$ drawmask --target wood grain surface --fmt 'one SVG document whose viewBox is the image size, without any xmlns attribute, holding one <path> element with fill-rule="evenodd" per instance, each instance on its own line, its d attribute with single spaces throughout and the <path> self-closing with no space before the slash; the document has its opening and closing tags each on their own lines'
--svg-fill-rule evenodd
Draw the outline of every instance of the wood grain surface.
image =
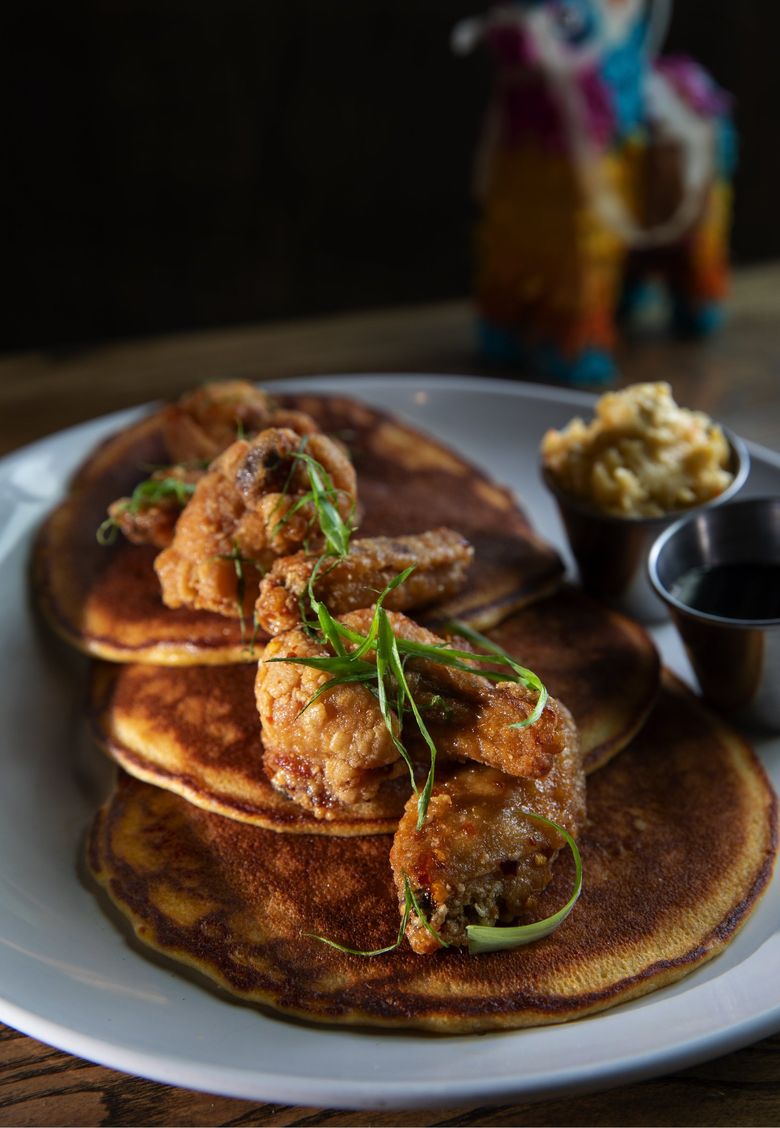
<svg viewBox="0 0 780 1128">
<path fill-rule="evenodd" d="M 538 1103 L 469 1108 L 445 1108 L 415 1112 L 355 1112 L 256 1103 L 183 1090 L 106 1069 L 51 1048 L 7 1028 L 0 1028 L 0 1123 L 4 1125 L 158 1125 L 295 1126 L 305 1128 L 314 1125 L 369 1126 L 502 1125 L 533 1126 L 707 1125 L 727 1127 L 780 1124 L 780 1034 L 738 1052 L 676 1074 L 604 1092 Z"/>
<path fill-rule="evenodd" d="M 780 1034 L 693 1069 L 600 1093 L 533 1104 L 417 1112 L 354 1112 L 259 1104 L 182 1090 L 126 1075 L 83 1061 L 0 1025 L 0 1125 L 607 1125 L 780 1125 Z M 87 418 L 152 399 L 169 398 L 202 381 L 219 377 L 244 377 L 267 381 L 279 376 L 344 372 L 430 372 L 510 375 L 485 368 L 472 350 L 469 306 L 464 301 L 437 305 L 135 341 L 49 354 L 28 354 L 0 359 L 0 454 Z M 780 267 L 764 267 L 739 274 L 735 281 L 730 323 L 719 338 L 705 344 L 675 343 L 657 335 L 623 344 L 620 354 L 623 383 L 647 379 L 669 379 L 680 402 L 705 409 L 749 439 L 780 450 Z"/>
</svg>

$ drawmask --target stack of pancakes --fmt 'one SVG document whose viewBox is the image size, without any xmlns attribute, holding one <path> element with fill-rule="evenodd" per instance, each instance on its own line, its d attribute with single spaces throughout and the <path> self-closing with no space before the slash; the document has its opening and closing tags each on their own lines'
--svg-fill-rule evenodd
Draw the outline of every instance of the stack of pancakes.
<svg viewBox="0 0 780 1128">
<path fill-rule="evenodd" d="M 383 947 L 398 931 L 398 905 L 388 860 L 389 840 L 399 817 L 394 803 L 385 817 L 348 809 L 323 822 L 273 789 L 263 771 L 261 734 L 252 690 L 263 637 L 248 648 L 237 621 L 206 612 L 164 607 L 153 565 L 156 549 L 124 543 L 101 547 L 94 536 L 111 500 L 130 493 L 151 467 L 169 461 L 159 412 L 107 442 L 83 465 L 64 503 L 48 519 L 37 544 L 33 573 L 38 600 L 53 628 L 95 659 L 90 707 L 97 741 L 120 767 L 114 792 L 97 816 L 88 842 L 88 866 L 146 945 L 205 974 L 241 998 L 312 1020 L 422 1028 L 447 1033 L 532 1025 L 582 1016 L 670 982 L 719 951 L 743 923 L 769 880 L 776 847 L 776 800 L 753 751 L 668 675 L 660 676 L 657 652 L 643 629 L 562 584 L 563 569 L 556 552 L 540 540 L 512 496 L 452 450 L 394 418 L 348 399 L 306 396 L 283 396 L 284 406 L 305 411 L 348 446 L 356 470 L 362 511 L 361 536 L 406 534 L 449 525 L 474 544 L 475 560 L 465 592 L 428 613 L 428 622 L 460 616 L 537 673 L 576 718 L 587 777 L 588 820 L 580 842 L 585 875 L 582 897 L 556 933 L 525 948 L 476 956 L 452 948 L 421 958 L 406 946 L 373 959 L 347 954 L 315 939 L 326 934 L 357 950 Z M 572 870 L 562 856 L 538 913 L 553 912 L 569 895 Z"/>
</svg>

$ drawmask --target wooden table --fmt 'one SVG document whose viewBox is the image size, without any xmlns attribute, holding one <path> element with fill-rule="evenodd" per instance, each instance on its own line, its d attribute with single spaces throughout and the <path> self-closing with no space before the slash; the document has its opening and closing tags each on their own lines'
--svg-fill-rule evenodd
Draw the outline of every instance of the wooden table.
<svg viewBox="0 0 780 1128">
<path fill-rule="evenodd" d="M 459 302 L 272 325 L 244 327 L 0 359 L 0 454 L 73 423 L 133 404 L 176 394 L 216 376 L 264 380 L 307 373 L 378 372 L 494 373 L 473 354 L 469 305 Z M 713 1062 L 666 1077 L 589 1096 L 496 1108 L 454 1109 L 404 1113 L 355 1113 L 260 1104 L 184 1091 L 136 1078 L 81 1061 L 0 1025 L 0 1125 L 197 1124 L 269 1125 L 316 1124 L 363 1125 L 503 1124 L 524 1125 L 735 1125 L 780 1124 L 780 1034 Z M 705 345 L 674 343 L 660 337 L 625 344 L 621 350 L 622 382 L 668 379 L 680 403 L 705 409 L 747 438 L 780 450 L 780 266 L 741 271 L 735 283 L 730 324 L 719 338 Z"/>
</svg>

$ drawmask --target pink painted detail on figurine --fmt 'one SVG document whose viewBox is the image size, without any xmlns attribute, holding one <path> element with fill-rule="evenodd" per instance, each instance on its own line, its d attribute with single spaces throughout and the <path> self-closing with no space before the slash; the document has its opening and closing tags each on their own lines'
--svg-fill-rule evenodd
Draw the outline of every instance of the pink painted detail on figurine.
<svg viewBox="0 0 780 1128">
<path fill-rule="evenodd" d="M 661 57 L 654 63 L 655 70 L 668 82 L 693 110 L 705 117 L 717 118 L 730 112 L 733 100 L 729 94 L 717 86 L 708 72 L 692 59 L 682 55 Z"/>
</svg>

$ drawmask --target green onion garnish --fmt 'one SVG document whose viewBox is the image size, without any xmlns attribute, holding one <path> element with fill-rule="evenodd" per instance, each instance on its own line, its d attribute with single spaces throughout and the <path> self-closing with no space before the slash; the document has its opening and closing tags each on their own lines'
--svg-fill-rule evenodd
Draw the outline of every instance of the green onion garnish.
<svg viewBox="0 0 780 1128">
<path fill-rule="evenodd" d="M 134 514 L 158 504 L 174 499 L 182 509 L 188 502 L 196 489 L 195 484 L 173 476 L 168 476 L 161 478 L 150 477 L 136 486 L 131 496 L 121 507 L 121 512 Z M 99 527 L 96 534 L 98 542 L 102 545 L 114 544 L 119 528 L 119 523 L 115 517 L 109 516 Z"/>
<path fill-rule="evenodd" d="M 341 944 L 324 936 L 311 933 L 303 933 L 337 950 L 347 954 L 368 957 L 383 955 L 396 950 L 402 943 L 411 912 L 414 911 L 418 918 L 429 933 L 436 938 L 442 948 L 449 946 L 431 925 L 422 912 L 411 886 L 408 876 L 404 873 L 404 908 L 396 940 L 392 944 L 378 949 L 366 950 L 355 949 Z"/>
<path fill-rule="evenodd" d="M 537 693 L 536 703 L 528 718 L 508 727 L 521 729 L 534 723 L 541 715 L 548 697 L 547 690 L 536 674 L 515 662 L 502 648 L 461 622 L 454 621 L 447 624 L 449 630 L 477 643 L 490 652 L 486 655 L 450 647 L 445 644 L 426 644 L 395 636 L 389 617 L 382 604 L 389 593 L 406 580 L 413 567 L 407 569 L 392 580 L 378 597 L 368 632 L 364 635 L 340 623 L 314 595 L 313 583 L 323 557 L 319 559 L 309 582 L 309 599 L 324 638 L 335 652 L 334 656 L 272 658 L 267 661 L 298 664 L 331 673 L 332 677 L 321 686 L 304 706 L 304 710 L 330 689 L 349 684 L 363 684 L 376 696 L 385 725 L 400 755 L 408 767 L 412 790 L 418 797 L 418 829 L 423 826 L 435 777 L 436 748 L 405 675 L 405 662 L 410 659 L 424 659 L 488 679 L 493 682 L 510 681 L 519 682 Z M 417 787 L 413 762 L 399 735 L 406 707 L 410 711 L 430 754 L 430 767 L 422 791 Z M 367 661 L 364 655 L 373 650 L 375 662 Z M 342 640 L 353 644 L 354 649 L 348 653 Z M 399 730 L 393 725 L 393 700 Z M 496 665 L 507 667 L 507 672 L 494 669 Z"/>
<path fill-rule="evenodd" d="M 355 506 L 354 498 L 348 520 L 344 520 L 339 509 L 340 494 L 327 471 L 318 461 L 305 451 L 307 437 L 303 437 L 300 447 L 291 457 L 305 465 L 310 486 L 306 493 L 298 497 L 272 529 L 272 537 L 300 510 L 308 504 L 313 505 L 317 522 L 326 544 L 325 555 L 343 558 L 348 554 L 350 537 L 354 529 L 353 521 Z M 292 469 L 282 492 L 282 497 L 287 496 L 292 476 Z"/>
<path fill-rule="evenodd" d="M 109 516 L 99 525 L 96 531 L 96 538 L 99 544 L 104 547 L 112 545 L 116 542 L 120 526 L 117 520 L 113 517 Z"/>
<path fill-rule="evenodd" d="M 194 483 L 170 475 L 163 478 L 149 478 L 136 486 L 126 506 L 127 511 L 136 512 L 142 509 L 166 500 L 175 499 L 181 507 L 185 506 L 192 496 L 196 487 Z"/>
<path fill-rule="evenodd" d="M 511 668 L 519 682 L 537 693 L 536 707 L 525 721 L 513 723 L 510 728 L 521 729 L 534 723 L 541 716 L 548 699 L 548 691 L 542 682 L 534 672 L 516 663 L 506 651 L 484 635 L 459 620 L 451 620 L 445 625 L 449 631 L 460 636 L 490 652 L 498 662 Z M 485 671 L 481 671 L 481 676 L 491 676 Z"/>
<path fill-rule="evenodd" d="M 530 924 L 515 926 L 493 926 L 471 925 L 467 926 L 467 933 L 470 955 L 510 949 L 528 944 L 546 937 L 556 930 L 571 912 L 581 893 L 583 872 L 581 854 L 573 837 L 560 825 L 535 812 L 523 809 L 525 815 L 554 829 L 563 837 L 573 856 L 575 865 L 575 878 L 573 891 L 569 899 L 563 907 L 551 916 Z"/>
<path fill-rule="evenodd" d="M 250 558 L 243 556 L 237 543 L 234 542 L 232 552 L 223 554 L 219 554 L 215 559 L 233 562 L 236 578 L 236 599 L 237 611 L 240 624 L 242 646 L 253 654 L 258 625 L 256 617 L 253 617 L 253 631 L 248 646 L 246 636 L 246 625 L 244 609 L 244 603 L 246 591 L 246 578 L 244 566 L 249 565 L 254 568 L 262 575 L 264 570 L 259 562 Z"/>
</svg>

